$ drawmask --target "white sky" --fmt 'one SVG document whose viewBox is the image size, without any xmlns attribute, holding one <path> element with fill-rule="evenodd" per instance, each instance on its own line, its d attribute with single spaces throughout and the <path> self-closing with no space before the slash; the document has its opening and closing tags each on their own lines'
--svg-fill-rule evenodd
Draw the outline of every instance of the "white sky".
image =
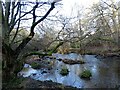
<svg viewBox="0 0 120 90">
<path fill-rule="evenodd" d="M 80 8 L 81 7 L 86 8 L 90 7 L 94 4 L 100 1 L 98 0 L 62 0 L 63 6 L 62 7 L 64 12 L 63 13 L 63 14 L 68 15 L 69 15 L 73 12 L 71 12 L 72 8 L 74 12 L 75 10 Z"/>
<path fill-rule="evenodd" d="M 80 14 L 85 15 L 82 13 L 84 13 L 89 10 L 85 9 L 88 8 L 92 6 L 92 5 L 97 3 L 101 0 L 63 0 L 59 2 L 63 4 L 61 7 L 59 15 L 60 14 L 62 14 L 68 17 L 70 16 L 71 17 L 76 17 L 78 13 L 78 9 L 80 12 Z M 54 10 L 50 13 L 53 15 L 54 15 L 55 12 L 56 14 L 57 7 L 59 8 L 57 5 L 55 10 L 54 8 Z M 54 0 L 37 0 L 40 1 L 45 1 L 48 2 L 46 1 L 51 2 Z M 36 0 L 32 0 L 30 1 L 34 1 Z M 104 0 L 102 1 L 106 1 L 108 0 Z M 114 1 L 118 1 L 120 0 L 116 0 Z M 27 24 L 29 24 L 28 22 Z"/>
<path fill-rule="evenodd" d="M 69 9 L 69 8 L 74 6 L 75 4 L 82 5 L 86 7 L 87 7 L 93 4 L 94 3 L 96 3 L 100 1 L 98 0 L 62 0 L 63 4 L 63 8 Z"/>
<path fill-rule="evenodd" d="M 61 6 L 61 9 L 59 14 L 62 14 L 68 17 L 76 17 L 78 12 L 79 9 L 80 11 L 82 7 L 82 10 L 84 6 L 84 9 L 92 6 L 93 4 L 98 2 L 100 0 L 63 0 L 58 3 L 60 3 L 64 4 Z M 56 6 L 56 10 L 54 9 L 51 13 L 53 16 L 54 14 L 54 12 L 55 14 L 58 6 Z M 23 23 L 24 24 L 23 27 L 24 25 L 27 26 L 25 25 L 30 26 L 31 25 L 31 21 L 30 23 L 25 23 L 27 24 Z M 37 0 L 40 1 L 46 1 L 51 2 L 54 0 Z M 34 1 L 36 0 L 32 0 L 30 1 Z M 80 12 L 80 14 L 84 14 L 82 13 Z M 85 12 L 84 10 L 83 12 Z"/>
</svg>

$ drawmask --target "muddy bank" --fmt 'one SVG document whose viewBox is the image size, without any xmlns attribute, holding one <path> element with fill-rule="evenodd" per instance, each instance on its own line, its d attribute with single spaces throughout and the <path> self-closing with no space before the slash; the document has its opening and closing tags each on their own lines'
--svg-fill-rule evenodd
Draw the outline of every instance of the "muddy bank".
<svg viewBox="0 0 120 90">
<path fill-rule="evenodd" d="M 28 78 L 26 85 L 24 88 L 33 88 L 46 89 L 47 90 L 52 89 L 57 90 L 57 89 L 61 90 L 68 89 L 76 90 L 78 89 L 70 86 L 64 86 L 63 84 L 57 83 L 50 81 L 38 81 Z"/>
<path fill-rule="evenodd" d="M 20 78 L 16 81 L 20 80 L 21 82 L 18 84 L 16 84 L 16 82 L 10 84 L 1 88 L 4 90 L 37 90 L 35 89 L 44 90 L 67 90 L 65 89 L 70 90 L 80 90 L 74 87 L 68 86 L 62 85 L 64 84 L 57 83 L 50 81 L 39 81 L 29 78 Z"/>
</svg>

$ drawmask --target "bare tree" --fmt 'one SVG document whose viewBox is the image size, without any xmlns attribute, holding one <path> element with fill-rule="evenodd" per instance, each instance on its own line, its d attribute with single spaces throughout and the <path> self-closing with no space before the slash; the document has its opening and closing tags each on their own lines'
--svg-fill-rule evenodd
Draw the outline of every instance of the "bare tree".
<svg viewBox="0 0 120 90">
<path fill-rule="evenodd" d="M 97 37 L 104 38 L 111 39 L 111 41 L 115 41 L 117 45 L 118 40 L 119 28 L 118 29 L 119 25 L 119 19 L 117 18 L 119 14 L 118 13 L 119 8 L 118 7 L 116 3 L 115 5 L 115 3 L 111 1 L 111 5 L 109 1 L 109 5 L 106 0 L 106 2 L 104 2 L 101 0 L 101 2 L 98 2 L 100 3 L 94 5 L 91 9 L 90 18 L 89 25 L 93 26 L 92 29 L 94 29 L 95 33 L 99 34 L 99 36 Z"/>
<path fill-rule="evenodd" d="M 20 60 L 19 59 L 18 57 L 21 52 L 27 44 L 33 37 L 35 33 L 34 32 L 35 27 L 42 21 L 46 18 L 55 7 L 55 3 L 61 0 L 56 0 L 51 3 L 45 2 L 36 2 L 29 2 L 31 1 L 25 2 L 20 0 L 16 1 L 16 0 L 8 2 L 7 1 L 0 1 L 1 12 L 2 16 L 2 33 L 3 31 L 2 38 L 2 43 L 3 65 L 3 80 L 8 80 L 12 78 L 17 75 L 17 74 L 21 69 L 24 62 Z M 23 20 L 27 20 L 30 19 L 32 20 L 32 23 L 30 27 L 29 35 L 21 41 L 21 43 L 13 50 L 11 47 L 18 33 L 19 29 L 20 25 L 21 27 L 21 23 Z M 39 18 L 36 14 L 37 9 L 40 8 L 41 8 L 44 4 L 51 5 L 50 7 L 44 15 L 40 17 Z M 16 32 L 12 40 L 10 42 L 10 34 L 13 30 L 16 26 Z M 31 8 L 31 10 L 27 11 L 24 9 L 28 7 L 29 5 Z M 31 15 L 33 17 L 29 18 L 27 17 L 27 15 Z"/>
</svg>

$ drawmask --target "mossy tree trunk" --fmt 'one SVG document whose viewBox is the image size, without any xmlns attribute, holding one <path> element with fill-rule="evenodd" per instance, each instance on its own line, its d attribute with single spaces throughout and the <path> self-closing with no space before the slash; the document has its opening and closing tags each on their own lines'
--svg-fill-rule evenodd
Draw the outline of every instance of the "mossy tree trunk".
<svg viewBox="0 0 120 90">
<path fill-rule="evenodd" d="M 18 59 L 18 55 L 16 54 L 15 53 L 11 48 L 3 43 L 3 48 L 2 46 L 3 53 L 2 54 L 3 58 L 2 65 L 2 73 L 3 71 L 2 76 L 3 81 L 7 82 L 7 81 L 11 80 L 16 77 L 17 73 L 22 69 L 23 65 L 24 62 L 22 62 L 19 60 Z"/>
<path fill-rule="evenodd" d="M 50 51 L 45 53 L 39 52 L 34 52 L 26 53 L 24 56 L 23 54 L 23 59 L 27 58 L 26 57 L 34 55 L 38 55 L 40 57 L 49 56 L 53 55 L 51 54 L 53 53 L 62 45 L 63 45 L 64 42 L 62 41 L 63 42 L 59 42 L 59 44 L 54 47 L 56 48 L 54 48 Z"/>
</svg>

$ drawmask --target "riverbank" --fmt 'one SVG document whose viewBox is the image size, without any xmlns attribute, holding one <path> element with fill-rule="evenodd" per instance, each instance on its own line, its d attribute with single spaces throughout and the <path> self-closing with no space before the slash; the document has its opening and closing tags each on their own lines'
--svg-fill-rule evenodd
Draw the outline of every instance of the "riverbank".
<svg viewBox="0 0 120 90">
<path fill-rule="evenodd" d="M 34 90 L 32 89 L 46 90 L 67 90 L 65 89 L 70 90 L 79 90 L 79 89 L 74 87 L 68 86 L 62 85 L 64 84 L 57 83 L 50 81 L 39 81 L 32 79 L 28 77 L 29 78 L 17 78 L 14 82 L 10 83 L 6 86 L 2 86 L 4 87 L 1 89 L 6 90 L 32 90 L 30 89 Z"/>
</svg>

